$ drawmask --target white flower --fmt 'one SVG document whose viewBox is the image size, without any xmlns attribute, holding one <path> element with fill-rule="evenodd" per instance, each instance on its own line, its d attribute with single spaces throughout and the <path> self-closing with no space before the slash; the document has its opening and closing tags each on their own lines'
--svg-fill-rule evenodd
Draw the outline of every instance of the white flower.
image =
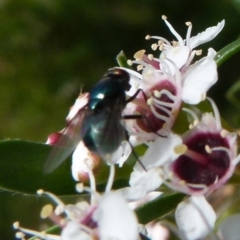
<svg viewBox="0 0 240 240">
<path fill-rule="evenodd" d="M 138 237 L 138 225 L 136 217 L 128 206 L 126 202 L 121 195 L 117 193 L 110 192 L 106 193 L 102 196 L 101 202 L 100 200 L 97 210 L 95 212 L 93 217 L 98 224 L 99 230 L 99 235 L 100 239 L 106 239 L 129 240 L 136 240 Z"/>
<path fill-rule="evenodd" d="M 192 196 L 179 204 L 176 209 L 175 216 L 176 222 L 178 226 L 180 233 L 181 239 L 188 240 L 193 240 L 202 239 L 208 235 L 212 231 L 215 224 L 216 218 L 216 214 L 211 206 L 206 200 L 204 196 Z"/>
<path fill-rule="evenodd" d="M 196 119 L 191 129 L 182 136 L 182 144 L 175 146 L 175 151 L 180 154 L 174 161 L 168 162 L 165 166 L 165 170 L 169 175 L 169 182 L 165 182 L 169 186 L 176 190 L 192 195 L 193 194 L 207 194 L 222 186 L 232 175 L 235 168 L 240 159 L 240 157 L 237 153 L 237 133 L 231 133 L 222 128 L 220 118 L 217 107 L 211 99 L 207 99 L 211 102 L 215 116 L 210 113 L 204 113 L 200 122 Z"/>
<path fill-rule="evenodd" d="M 137 200 L 143 198 L 146 194 L 151 192 L 159 188 L 166 178 L 166 174 L 164 172 L 162 168 L 165 164 L 174 160 L 180 154 L 175 154 L 174 147 L 182 142 L 181 138 L 177 135 L 171 134 L 166 138 L 157 137 L 154 142 L 150 142 L 147 150 L 144 155 L 140 160 L 145 169 L 138 163 L 134 166 L 133 172 L 131 174 L 129 182 L 130 187 L 128 187 L 122 190 L 124 197 L 130 200 Z"/>
<path fill-rule="evenodd" d="M 206 93 L 211 86 L 215 83 L 216 83 L 218 75 L 217 72 L 217 66 L 215 61 L 214 60 L 216 53 L 211 47 L 208 51 L 208 55 L 187 68 L 183 75 L 182 100 L 186 103 L 193 104 L 197 104 L 206 98 Z"/>
<path fill-rule="evenodd" d="M 192 23 L 190 22 L 186 22 L 188 29 L 186 39 L 183 39 L 175 30 L 172 26 L 167 20 L 166 16 L 161 17 L 165 22 L 172 34 L 176 37 L 177 41 L 172 44 L 167 40 L 161 37 L 151 36 L 147 36 L 147 39 L 153 38 L 159 40 L 158 44 L 152 45 L 153 49 L 157 49 L 158 46 L 162 52 L 160 58 L 165 58 L 169 59 L 175 63 L 178 69 L 181 69 L 185 64 L 189 65 L 194 56 L 194 55 L 198 53 L 197 51 L 193 51 L 193 49 L 204 43 L 210 41 L 217 36 L 219 32 L 223 29 L 225 22 L 224 20 L 220 22 L 217 26 L 207 28 L 204 32 L 199 33 L 197 36 L 191 37 Z"/>
<path fill-rule="evenodd" d="M 85 187 L 81 184 L 76 185 L 79 192 L 85 191 L 91 193 L 91 199 L 89 203 L 82 201 L 74 205 L 65 205 L 58 197 L 51 193 L 41 190 L 37 191 L 40 195 L 44 194 L 51 198 L 57 206 L 54 211 L 52 206 L 48 204 L 43 209 L 41 213 L 41 218 L 49 218 L 55 222 L 62 230 L 60 235 L 54 235 L 44 232 L 39 232 L 27 229 L 19 226 L 19 222 L 14 224 L 14 228 L 18 230 L 16 234 L 17 237 L 22 238 L 27 234 L 39 237 L 42 239 L 51 240 L 69 240 L 82 239 L 86 240 L 101 239 L 135 240 L 137 240 L 139 236 L 137 219 L 134 213 L 130 208 L 124 198 L 118 193 L 110 191 L 114 177 L 114 165 L 111 165 L 111 169 L 106 189 L 102 195 L 96 192 L 95 180 L 90 168 L 88 173 L 89 175 L 91 188 Z M 63 213 L 66 216 L 62 216 Z"/>
</svg>

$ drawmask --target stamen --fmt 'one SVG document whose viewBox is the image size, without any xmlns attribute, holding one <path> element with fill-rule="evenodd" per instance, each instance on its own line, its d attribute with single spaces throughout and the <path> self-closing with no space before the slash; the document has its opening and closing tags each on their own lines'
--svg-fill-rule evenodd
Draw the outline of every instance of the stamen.
<svg viewBox="0 0 240 240">
<path fill-rule="evenodd" d="M 154 103 L 154 107 L 155 106 L 159 105 L 163 107 L 163 106 L 166 107 L 173 109 L 174 105 L 174 103 L 169 103 L 162 101 L 159 100 L 155 98 L 152 98 Z"/>
<path fill-rule="evenodd" d="M 43 231 L 44 232 L 40 232 L 28 229 L 21 227 L 20 226 L 18 222 L 17 222 L 13 224 L 14 228 L 19 230 L 23 233 L 28 234 L 30 235 L 39 237 L 43 239 L 59 240 L 62 238 L 59 236 L 51 234 L 47 234 L 47 233 Z M 18 236 L 23 236 L 24 238 L 24 235 L 19 233 L 17 233 Z"/>
<path fill-rule="evenodd" d="M 49 192 L 47 192 L 45 191 L 41 189 L 37 191 L 37 194 L 42 195 L 42 194 L 46 195 L 56 203 L 56 205 L 60 205 L 65 206 L 65 205 L 58 197 L 53 194 Z"/>
<path fill-rule="evenodd" d="M 186 108 L 182 108 L 182 110 L 190 114 L 193 119 L 193 126 L 196 126 L 197 125 L 199 121 L 198 117 L 195 112 L 190 109 Z"/>
<path fill-rule="evenodd" d="M 206 185 L 202 184 L 199 184 L 187 183 L 187 186 L 193 188 L 202 189 L 206 189 L 207 188 Z"/>
<path fill-rule="evenodd" d="M 110 167 L 110 172 L 107 184 L 105 191 L 105 192 L 109 192 L 111 190 L 114 180 L 115 172 L 115 168 L 114 164 L 111 164 Z"/>
<path fill-rule="evenodd" d="M 170 116 L 172 112 L 172 111 L 167 108 L 163 106 L 154 104 L 155 107 L 163 111 L 169 115 Z"/>
<path fill-rule="evenodd" d="M 231 150 L 225 147 L 215 147 L 211 149 L 213 150 L 211 151 L 223 151 L 227 153 L 230 159 L 231 159 L 232 152 L 231 151 Z"/>
<path fill-rule="evenodd" d="M 151 110 L 154 115 L 158 118 L 161 119 L 166 122 L 167 120 L 168 122 L 168 117 L 162 115 L 157 112 L 153 106 L 154 105 L 150 105 Z"/>
<path fill-rule="evenodd" d="M 184 46 L 184 42 L 180 35 L 178 34 L 172 26 L 167 20 L 167 18 L 164 14 L 162 17 L 162 18 L 167 26 L 168 26 L 169 29 L 172 33 L 177 39 L 179 43 L 180 46 Z"/>
<path fill-rule="evenodd" d="M 216 125 L 218 130 L 220 131 L 222 128 L 221 124 L 221 120 L 219 112 L 217 107 L 213 100 L 211 98 L 207 97 L 206 99 L 209 101 L 212 107 L 216 121 Z"/>
<path fill-rule="evenodd" d="M 183 154 L 186 156 L 192 159 L 193 161 L 198 163 L 202 165 L 207 165 L 209 161 L 208 162 L 208 158 L 203 155 L 200 154 L 190 149 L 189 149 Z"/>
<path fill-rule="evenodd" d="M 190 47 L 190 39 L 192 27 L 192 23 L 190 22 L 186 22 L 186 24 L 188 27 L 186 38 L 186 45 L 190 50 L 191 45 Z"/>
</svg>

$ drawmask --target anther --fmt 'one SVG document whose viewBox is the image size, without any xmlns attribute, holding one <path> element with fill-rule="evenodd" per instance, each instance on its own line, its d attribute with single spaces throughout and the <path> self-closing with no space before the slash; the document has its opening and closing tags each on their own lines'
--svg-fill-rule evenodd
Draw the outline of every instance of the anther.
<svg viewBox="0 0 240 240">
<path fill-rule="evenodd" d="M 150 107 L 153 103 L 153 99 L 151 97 L 147 100 L 147 103 Z"/>
<path fill-rule="evenodd" d="M 192 23 L 188 21 L 189 22 L 184 23 L 187 25 L 185 26 L 191 26 L 192 24 Z"/>
<path fill-rule="evenodd" d="M 224 129 L 220 132 L 220 136 L 223 138 L 225 138 L 228 133 L 228 131 Z"/>
<path fill-rule="evenodd" d="M 18 229 L 19 227 L 19 222 L 17 221 L 18 222 L 14 222 L 13 225 L 14 229 Z"/>
<path fill-rule="evenodd" d="M 133 62 L 132 64 L 132 60 L 127 60 L 127 64 L 130 66 L 132 66 Z"/>
<path fill-rule="evenodd" d="M 43 189 L 39 189 L 37 192 L 38 195 L 42 195 L 44 192 L 44 190 Z"/>
<path fill-rule="evenodd" d="M 156 98 L 160 98 L 161 96 L 161 92 L 157 90 L 154 90 L 153 93 Z"/>
<path fill-rule="evenodd" d="M 138 65 L 137 67 L 137 71 L 141 71 L 143 69 L 143 65 Z"/>
<path fill-rule="evenodd" d="M 202 49 L 198 49 L 200 50 L 195 50 L 196 55 L 199 56 L 202 54 Z"/>
<path fill-rule="evenodd" d="M 40 216 L 43 220 L 44 219 L 50 216 L 53 212 L 53 206 L 50 204 L 48 204 L 44 206 L 41 211 Z"/>
<path fill-rule="evenodd" d="M 187 150 L 188 149 L 186 145 L 182 144 L 174 147 L 174 152 L 177 154 L 184 154 Z"/>
<path fill-rule="evenodd" d="M 148 40 L 152 39 L 151 38 L 151 36 L 150 35 L 146 35 L 145 39 Z"/>
<path fill-rule="evenodd" d="M 152 50 L 154 50 L 154 52 L 157 48 L 159 46 L 155 43 L 151 45 Z"/>
<path fill-rule="evenodd" d="M 163 15 L 162 14 L 162 19 L 165 20 L 167 20 L 167 16 Z"/>
<path fill-rule="evenodd" d="M 211 147 L 210 149 L 209 145 L 206 145 L 205 147 L 205 151 L 209 154 L 213 153 L 212 152 Z"/>
<path fill-rule="evenodd" d="M 145 50 L 140 50 L 134 54 L 134 58 L 137 60 L 142 60 L 142 58 L 145 52 Z"/>
<path fill-rule="evenodd" d="M 16 238 L 20 239 L 24 239 L 25 235 L 25 234 L 21 232 L 17 232 L 15 235 Z"/>
<path fill-rule="evenodd" d="M 75 189 L 76 187 L 76 191 L 80 193 L 83 192 L 84 188 L 84 187 L 83 183 L 77 183 Z"/>
</svg>

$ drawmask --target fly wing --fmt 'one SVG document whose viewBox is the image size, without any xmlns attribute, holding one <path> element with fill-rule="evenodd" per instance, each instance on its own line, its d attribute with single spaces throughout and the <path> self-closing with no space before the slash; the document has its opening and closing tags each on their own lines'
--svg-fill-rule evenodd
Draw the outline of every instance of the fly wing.
<svg viewBox="0 0 240 240">
<path fill-rule="evenodd" d="M 126 131 L 122 123 L 121 124 L 122 118 L 122 111 L 124 107 L 124 103 L 119 99 L 116 99 L 115 103 L 111 109 L 106 109 L 100 113 L 99 120 L 100 118 L 99 123 L 94 126 L 97 128 L 95 132 L 99 132 L 100 133 L 95 136 L 95 145 L 97 149 L 97 151 L 102 158 L 109 163 L 116 163 L 117 159 L 121 157 L 123 153 L 123 150 L 119 150 L 119 147 L 121 147 L 122 142 L 127 139 L 127 136 Z M 115 154 L 117 150 L 118 154 Z M 114 161 L 113 158 L 113 154 L 114 156 Z"/>
<path fill-rule="evenodd" d="M 80 132 L 84 119 L 87 110 L 86 107 L 79 110 L 61 133 L 61 135 L 57 141 L 54 145 L 54 146 L 50 153 L 44 166 L 44 172 L 46 173 L 50 173 L 63 163 L 67 158 L 76 148 L 79 142 L 81 141 L 82 137 Z"/>
</svg>

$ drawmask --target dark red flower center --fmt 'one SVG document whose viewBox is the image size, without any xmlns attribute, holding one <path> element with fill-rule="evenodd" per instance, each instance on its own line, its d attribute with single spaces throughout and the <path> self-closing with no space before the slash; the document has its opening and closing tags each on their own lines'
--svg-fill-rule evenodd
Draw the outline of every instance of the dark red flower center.
<svg viewBox="0 0 240 240">
<path fill-rule="evenodd" d="M 210 148 L 219 147 L 223 147 L 229 149 L 229 145 L 226 139 L 222 138 L 220 134 L 208 133 L 197 133 L 188 139 L 184 144 L 191 150 L 203 156 L 204 160 L 205 161 L 201 161 L 201 159 L 194 159 L 190 157 L 185 155 L 181 155 L 172 165 L 174 173 L 181 179 L 188 183 L 195 184 L 202 184 L 208 186 L 214 183 L 218 179 L 219 179 L 225 175 L 229 168 L 230 163 L 230 159 L 228 153 L 223 150 L 213 150 L 208 154 L 205 148 L 207 144 Z"/>
<path fill-rule="evenodd" d="M 147 132 L 156 132 L 161 129 L 163 128 L 164 123 L 166 123 L 166 120 L 160 118 L 155 115 L 152 111 L 148 111 L 140 106 L 137 108 L 137 112 L 138 112 L 144 116 L 144 118 L 140 119 L 137 120 L 137 123 L 140 128 Z M 162 81 L 161 81 L 159 85 L 155 86 L 151 89 L 148 92 L 152 95 L 155 90 L 156 90 L 160 92 L 163 90 L 167 91 L 174 96 L 176 96 L 176 88 L 170 81 L 166 80 Z M 174 102 L 166 93 L 162 93 L 160 97 L 159 98 L 155 97 L 153 97 L 162 102 L 165 103 L 169 103 L 174 104 Z M 170 118 L 169 114 L 165 111 L 157 107 L 157 104 L 154 104 L 154 107 L 157 113 L 168 119 Z M 170 111 L 173 110 L 171 109 L 173 108 L 162 105 L 163 108 Z"/>
</svg>

